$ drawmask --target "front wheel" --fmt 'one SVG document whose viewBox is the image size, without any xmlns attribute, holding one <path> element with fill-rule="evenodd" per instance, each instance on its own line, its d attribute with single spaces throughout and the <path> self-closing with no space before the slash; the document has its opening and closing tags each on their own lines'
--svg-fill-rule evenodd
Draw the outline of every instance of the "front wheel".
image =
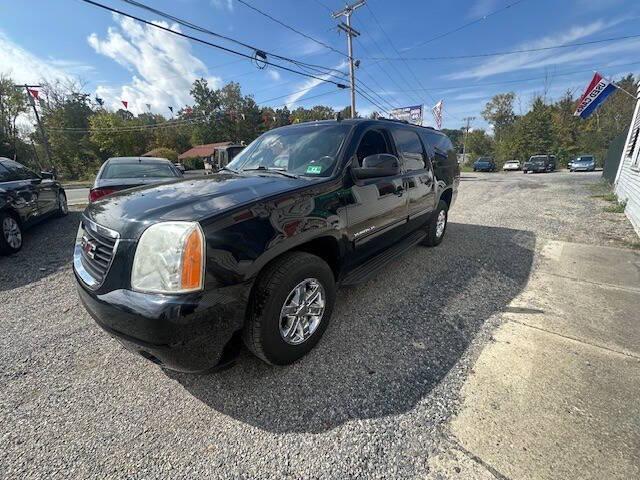
<svg viewBox="0 0 640 480">
<path fill-rule="evenodd" d="M 6 212 L 0 212 L 0 255 L 8 255 L 16 253 L 22 248 L 23 240 L 22 230 L 20 223 L 16 217 Z"/>
<path fill-rule="evenodd" d="M 436 209 L 427 227 L 427 236 L 422 242 L 422 244 L 429 247 L 433 247 L 439 245 L 443 240 L 446 230 L 448 219 L 448 205 L 445 201 L 440 200 Z"/>
<path fill-rule="evenodd" d="M 258 357 L 268 363 L 276 365 L 289 365 L 308 353 L 317 344 L 327 327 L 334 306 L 336 289 L 334 275 L 327 263 L 317 256 L 304 252 L 290 252 L 275 260 L 258 276 L 250 302 L 247 321 L 243 333 L 243 339 L 248 348 Z"/>
</svg>

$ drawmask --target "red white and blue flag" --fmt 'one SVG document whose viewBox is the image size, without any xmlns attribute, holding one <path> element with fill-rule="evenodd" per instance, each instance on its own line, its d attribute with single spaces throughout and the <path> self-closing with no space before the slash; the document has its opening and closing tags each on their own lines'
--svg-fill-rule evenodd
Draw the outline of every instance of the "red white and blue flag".
<svg viewBox="0 0 640 480">
<path fill-rule="evenodd" d="M 442 127 L 442 118 L 443 100 L 440 100 L 432 109 L 432 111 L 436 125 L 437 129 L 441 129 Z"/>
<path fill-rule="evenodd" d="M 604 78 L 600 74 L 596 72 L 592 80 L 583 94 L 580 99 L 576 110 L 573 115 L 585 119 L 591 115 L 617 87 L 613 82 Z"/>
</svg>

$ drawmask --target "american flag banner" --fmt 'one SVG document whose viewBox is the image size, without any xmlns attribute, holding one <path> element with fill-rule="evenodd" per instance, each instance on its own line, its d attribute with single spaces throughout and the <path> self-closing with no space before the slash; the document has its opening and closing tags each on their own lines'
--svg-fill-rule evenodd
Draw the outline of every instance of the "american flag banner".
<svg viewBox="0 0 640 480">
<path fill-rule="evenodd" d="M 432 111 L 435 121 L 437 129 L 441 129 L 442 127 L 442 118 L 443 100 L 440 100 L 432 109 Z"/>
</svg>

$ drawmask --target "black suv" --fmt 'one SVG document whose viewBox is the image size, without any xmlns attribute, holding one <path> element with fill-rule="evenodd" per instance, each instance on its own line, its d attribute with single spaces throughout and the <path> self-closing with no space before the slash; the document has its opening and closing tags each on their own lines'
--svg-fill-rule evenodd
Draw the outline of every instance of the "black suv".
<svg viewBox="0 0 640 480">
<path fill-rule="evenodd" d="M 204 371 L 224 361 L 242 336 L 250 351 L 268 363 L 284 365 L 297 360 L 315 346 L 327 327 L 335 301 L 336 286 L 363 282 L 388 262 L 415 244 L 438 245 L 445 234 L 448 211 L 455 200 L 459 183 L 459 168 L 451 141 L 441 132 L 396 121 L 358 119 L 303 123 L 270 130 L 251 143 L 229 165 L 215 175 L 138 188 L 116 193 L 86 207 L 79 230 L 74 255 L 74 269 L 81 301 L 99 325 L 133 351 L 166 368 L 191 372 Z"/>
<path fill-rule="evenodd" d="M 66 195 L 60 183 L 54 180 L 52 174 L 45 172 L 38 174 L 17 162 L 4 157 L 0 157 L 0 254 L 5 255 L 15 253 L 21 249 L 23 242 L 23 229 L 35 223 L 52 215 L 66 215 L 68 210 Z"/>
<path fill-rule="evenodd" d="M 555 171 L 556 167 L 556 157 L 553 155 L 535 155 L 531 156 L 529 160 L 525 162 L 522 169 L 525 174 L 529 172 L 533 173 L 537 173 L 541 172 L 546 173 Z"/>
</svg>

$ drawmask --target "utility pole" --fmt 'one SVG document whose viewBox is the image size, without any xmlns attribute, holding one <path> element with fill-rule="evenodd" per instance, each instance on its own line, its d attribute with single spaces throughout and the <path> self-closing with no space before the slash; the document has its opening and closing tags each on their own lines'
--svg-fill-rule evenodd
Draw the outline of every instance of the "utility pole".
<svg viewBox="0 0 640 480">
<path fill-rule="evenodd" d="M 356 114 L 356 108 L 355 71 L 353 55 L 353 45 L 352 39 L 360 35 L 359 32 L 351 27 L 351 16 L 354 11 L 365 4 L 365 0 L 360 0 L 350 5 L 346 5 L 345 8 L 332 14 L 332 18 L 336 19 L 343 16 L 346 17 L 346 24 L 341 22 L 338 26 L 338 28 L 344 31 L 347 35 L 348 56 L 349 60 L 351 99 L 351 118 L 355 118 Z"/>
<path fill-rule="evenodd" d="M 463 163 L 467 162 L 466 161 L 466 144 L 468 133 L 470 128 L 470 124 L 474 119 L 475 121 L 475 117 L 466 117 L 462 120 L 466 122 L 466 124 L 465 133 L 463 139 Z"/>
<path fill-rule="evenodd" d="M 52 159 L 49 145 L 45 130 L 43 124 L 42 124 L 36 107 L 35 102 L 29 90 L 31 88 L 39 88 L 41 85 L 29 85 L 26 84 L 22 85 L 16 85 L 16 87 L 24 87 L 28 98 L 33 109 L 42 138 L 48 163 L 50 167 L 53 167 Z"/>
</svg>

